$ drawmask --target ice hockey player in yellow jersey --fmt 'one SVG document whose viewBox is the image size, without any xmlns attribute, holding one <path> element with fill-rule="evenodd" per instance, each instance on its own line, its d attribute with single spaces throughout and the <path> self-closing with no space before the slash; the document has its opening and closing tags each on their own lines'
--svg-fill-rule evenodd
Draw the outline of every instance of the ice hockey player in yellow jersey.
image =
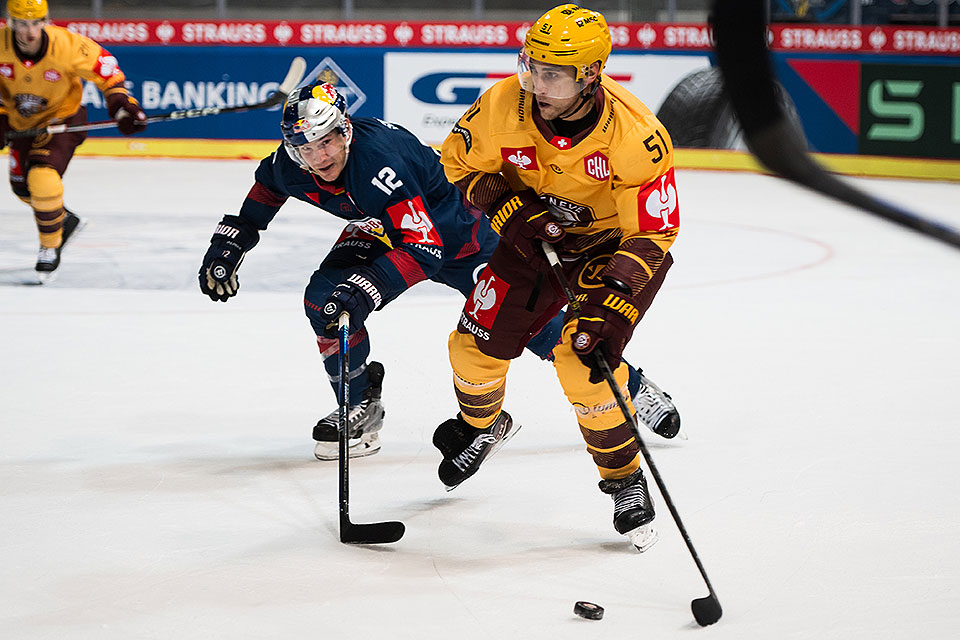
<svg viewBox="0 0 960 640">
<path fill-rule="evenodd" d="M 0 28 L 0 149 L 7 144 L 7 132 L 46 127 L 53 123 L 82 124 L 87 122 L 86 109 L 81 104 L 82 80 L 94 82 L 104 95 L 109 115 L 117 121 L 119 130 L 127 136 L 145 129 L 145 114 L 135 99 L 129 95 L 124 85 L 125 76 L 118 66 L 116 58 L 91 39 L 50 24 L 47 0 L 7 0 L 7 25 Z M 76 149 L 86 138 L 85 131 L 11 140 L 9 178 L 13 192 L 33 209 L 39 235 L 40 249 L 35 269 L 41 277 L 49 276 L 57 269 L 64 244 L 82 225 L 82 220 L 64 208 L 62 177 Z"/>
<path fill-rule="evenodd" d="M 600 489 L 614 498 L 614 527 L 643 552 L 655 542 L 654 509 L 640 465 L 639 447 L 594 359 L 596 349 L 608 363 L 622 391 L 626 389 L 627 369 L 621 360 L 623 350 L 660 287 L 673 260 L 669 250 L 678 232 L 679 216 L 671 140 L 665 128 L 642 102 L 602 72 L 612 46 L 604 16 L 570 3 L 549 10 L 529 28 L 518 62 L 518 73 L 489 88 L 461 117 L 443 144 L 441 158 L 447 176 L 473 204 L 486 212 L 501 240 L 448 341 L 460 414 L 438 426 L 433 441 L 443 455 L 438 475 L 450 489 L 469 477 L 515 430 L 511 417 L 502 408 L 509 361 L 520 355 L 526 340 L 567 303 L 546 261 L 541 241 L 552 243 L 582 309 L 579 319 L 568 309 L 554 365 L 601 477 Z"/>
</svg>

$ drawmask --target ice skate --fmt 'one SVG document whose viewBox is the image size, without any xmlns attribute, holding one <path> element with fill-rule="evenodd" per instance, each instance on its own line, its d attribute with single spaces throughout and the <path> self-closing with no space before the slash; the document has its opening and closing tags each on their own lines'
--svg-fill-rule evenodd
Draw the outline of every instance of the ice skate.
<svg viewBox="0 0 960 640">
<path fill-rule="evenodd" d="M 385 411 L 381 401 L 382 383 L 385 371 L 381 363 L 371 361 L 367 367 L 369 386 L 364 392 L 362 401 L 357 405 L 349 407 L 348 418 L 349 429 L 348 454 L 350 458 L 355 458 L 373 455 L 380 450 L 381 446 L 378 432 L 382 428 Z M 314 454 L 316 459 L 326 461 L 339 459 L 339 408 L 319 421 L 313 429 L 313 438 L 316 442 Z"/>
<path fill-rule="evenodd" d="M 673 439 L 679 435 L 681 440 L 687 440 L 686 434 L 681 432 L 681 422 L 679 414 L 670 395 L 664 392 L 639 370 L 640 385 L 631 399 L 636 412 L 637 420 L 658 436 L 665 439 Z"/>
<path fill-rule="evenodd" d="M 655 517 L 655 513 L 642 470 L 639 469 L 628 477 L 621 479 L 600 481 L 599 486 L 601 491 L 612 496 L 614 503 L 613 523 L 617 532 L 627 537 L 638 551 L 644 552 L 654 545 L 658 539 L 658 535 L 652 524 Z"/>
<path fill-rule="evenodd" d="M 66 211 L 62 229 L 61 243 L 59 247 L 53 248 L 40 247 L 35 268 L 39 282 L 43 283 L 52 281 L 55 277 L 54 273 L 59 267 L 62 251 L 69 239 L 85 226 L 86 222 L 70 211 Z"/>
<path fill-rule="evenodd" d="M 438 474 L 447 491 L 451 491 L 477 472 L 482 462 L 495 453 L 519 430 L 520 426 L 514 424 L 510 415 L 502 410 L 496 421 L 487 429 L 477 429 L 464 422 L 459 415 L 442 423 L 436 430 L 433 437 L 433 444 L 440 450 L 444 458 L 439 465 Z"/>
</svg>

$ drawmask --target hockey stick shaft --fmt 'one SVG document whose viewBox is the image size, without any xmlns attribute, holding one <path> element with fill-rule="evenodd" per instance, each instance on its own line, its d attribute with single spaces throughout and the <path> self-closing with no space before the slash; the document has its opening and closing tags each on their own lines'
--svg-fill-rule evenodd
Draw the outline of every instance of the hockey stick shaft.
<svg viewBox="0 0 960 640">
<path fill-rule="evenodd" d="M 351 523 L 349 516 L 349 438 L 350 388 L 349 329 L 349 313 L 343 312 L 338 318 L 339 366 L 338 398 L 339 402 L 338 417 L 338 445 L 340 542 L 348 544 L 379 544 L 397 542 L 403 535 L 406 529 L 402 522 L 393 521 L 363 524 Z"/>
<path fill-rule="evenodd" d="M 338 401 L 339 399 L 338 417 L 339 507 L 340 531 L 341 543 L 350 526 L 349 513 L 349 402 L 350 391 L 349 370 L 349 314 L 345 312 L 338 317 L 339 364 Z"/>
<path fill-rule="evenodd" d="M 680 533 L 709 591 L 709 597 L 716 606 L 716 611 L 720 610 L 719 602 L 701 561 L 656 465 L 639 431 L 635 416 L 626 403 L 607 361 L 600 352 L 594 350 L 592 354 L 621 411 L 637 442 L 642 455 L 654 479 Z M 543 249 L 552 270 L 561 287 L 576 318 L 580 317 L 581 307 L 564 274 L 555 250 L 549 243 L 543 242 Z M 702 612 L 698 612 L 698 607 L 694 603 L 694 614 L 701 625 Z M 712 624 L 715 619 L 705 624 Z"/>
<path fill-rule="evenodd" d="M 276 91 L 265 100 L 253 104 L 230 107 L 207 107 L 172 111 L 167 113 L 149 116 L 142 122 L 146 124 L 184 120 L 230 113 L 239 113 L 273 107 L 282 103 L 303 77 L 306 63 L 303 58 L 297 57 L 292 62 L 286 76 Z M 75 125 L 59 124 L 50 125 L 44 128 L 29 129 L 21 131 L 11 131 L 7 133 L 7 140 L 30 138 L 45 134 L 55 134 L 112 128 L 117 126 L 116 119 Z"/>
<path fill-rule="evenodd" d="M 807 153 L 807 145 L 802 135 L 787 118 L 776 97 L 774 74 L 765 37 L 767 30 L 763 0 L 715 0 L 712 14 L 716 46 L 717 63 L 723 74 L 725 90 L 730 99 L 744 132 L 748 147 L 761 163 L 776 174 L 797 184 L 948 244 L 960 249 L 960 233 L 957 229 L 866 193 L 831 174 Z"/>
</svg>

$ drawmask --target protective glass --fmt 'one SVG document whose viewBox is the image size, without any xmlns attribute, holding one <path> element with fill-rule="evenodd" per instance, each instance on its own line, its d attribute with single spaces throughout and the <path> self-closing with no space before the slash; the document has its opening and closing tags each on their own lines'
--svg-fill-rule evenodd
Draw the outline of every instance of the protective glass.
<svg viewBox="0 0 960 640">
<path fill-rule="evenodd" d="M 567 65 L 557 65 L 533 61 L 521 51 L 518 58 L 518 78 L 523 89 L 541 97 L 559 99 L 568 99 L 579 95 L 586 85 L 583 80 L 576 81 L 576 67 Z"/>
</svg>

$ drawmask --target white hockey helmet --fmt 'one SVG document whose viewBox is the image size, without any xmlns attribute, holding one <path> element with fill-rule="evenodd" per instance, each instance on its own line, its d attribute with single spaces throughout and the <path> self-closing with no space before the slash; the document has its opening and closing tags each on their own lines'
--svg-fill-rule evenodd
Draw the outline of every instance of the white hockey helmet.
<svg viewBox="0 0 960 640">
<path fill-rule="evenodd" d="M 284 105 L 281 126 L 285 148 L 289 156 L 300 166 L 308 168 L 297 148 L 321 138 L 338 129 L 343 136 L 348 149 L 352 138 L 352 126 L 347 115 L 347 106 L 345 98 L 329 83 L 316 83 L 296 89 L 289 94 Z"/>
</svg>

